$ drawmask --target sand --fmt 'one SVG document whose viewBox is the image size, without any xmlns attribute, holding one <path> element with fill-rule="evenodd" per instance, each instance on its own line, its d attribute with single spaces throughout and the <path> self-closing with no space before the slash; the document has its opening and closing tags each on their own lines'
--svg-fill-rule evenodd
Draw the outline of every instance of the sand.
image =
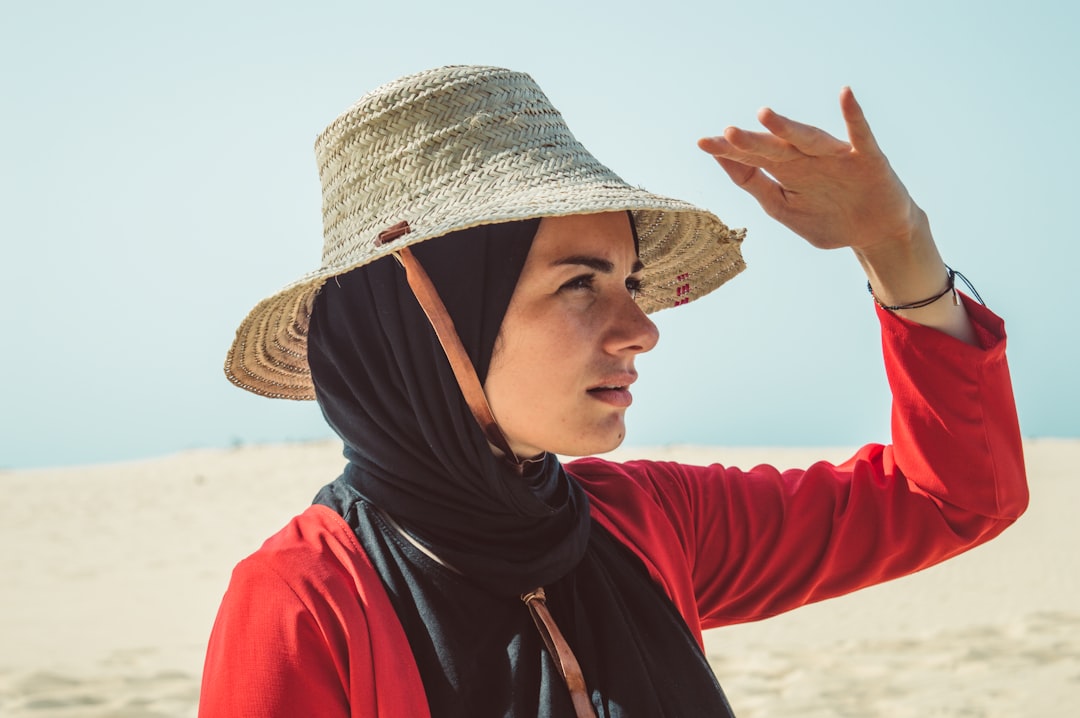
<svg viewBox="0 0 1080 718">
<path fill-rule="evenodd" d="M 338 448 L 328 443 L 191 452 L 150 461 L 93 467 L 0 472 L 0 715 L 9 718 L 170 717 L 195 716 L 204 643 L 232 566 L 309 502 L 316 489 L 341 469 Z M 1080 715 L 1080 518 L 1080 483 L 1072 478 L 1080 461 L 1080 441 L 1044 441 L 1026 443 L 1033 499 L 1026 517 L 995 541 L 947 563 L 915 575 L 762 622 L 710 632 L 706 650 L 740 718 L 852 716 L 1063 717 Z M 622 453 L 700 463 L 715 460 L 744 467 L 763 461 L 790 468 L 820 458 L 843 459 L 844 450 L 669 448 Z"/>
</svg>

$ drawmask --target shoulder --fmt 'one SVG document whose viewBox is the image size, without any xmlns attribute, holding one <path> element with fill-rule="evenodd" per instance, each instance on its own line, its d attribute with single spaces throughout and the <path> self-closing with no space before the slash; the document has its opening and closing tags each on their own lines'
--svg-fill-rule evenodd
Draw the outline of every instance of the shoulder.
<svg viewBox="0 0 1080 718">
<path fill-rule="evenodd" d="M 732 511 L 741 511 L 747 494 L 767 494 L 774 489 L 781 475 L 775 467 L 761 463 L 748 471 L 720 464 L 698 465 L 669 461 L 637 460 L 619 463 L 591 457 L 566 464 L 567 471 L 579 481 L 590 498 L 593 516 L 620 529 L 619 534 L 640 535 L 646 526 L 654 531 L 667 527 L 686 545 L 695 544 L 703 523 L 712 526 L 718 516 L 729 516 Z"/>
<path fill-rule="evenodd" d="M 259 549 L 240 563 L 239 567 L 256 568 L 290 574 L 307 569 L 325 569 L 329 566 L 352 563 L 352 554 L 362 551 L 351 530 L 341 517 L 325 506 L 313 505 L 292 519 L 276 533 L 267 539 Z"/>
<path fill-rule="evenodd" d="M 319 605 L 354 602 L 357 591 L 366 596 L 379 586 L 378 575 L 350 528 L 341 517 L 326 507 L 315 504 L 294 518 L 251 555 L 240 562 L 233 571 L 229 592 L 251 593 L 258 591 L 264 600 L 268 594 L 289 594 L 311 611 L 317 611 Z"/>
<path fill-rule="evenodd" d="M 407 652 L 400 651 L 406 641 L 376 571 L 346 522 L 326 506 L 312 506 L 287 524 L 235 568 L 212 631 L 207 652 L 200 703 L 200 716 L 309 715 L 351 715 L 370 715 L 385 715 L 375 710 L 376 698 L 388 700 L 398 695 L 397 683 L 384 675 L 388 670 L 404 677 L 400 681 L 412 690 L 419 684 Z"/>
<path fill-rule="evenodd" d="M 726 470 L 721 465 L 696 466 L 667 461 L 638 460 L 621 463 L 591 457 L 574 461 L 566 465 L 567 471 L 579 481 L 599 509 L 607 511 L 660 511 L 667 514 L 680 513 L 688 509 L 690 499 L 706 484 L 722 480 Z"/>
<path fill-rule="evenodd" d="M 588 457 L 569 462 L 565 467 L 590 493 L 594 490 L 604 492 L 614 487 L 625 490 L 628 484 L 648 495 L 655 495 L 658 490 L 675 480 L 679 472 L 679 465 L 648 461 L 615 462 L 595 457 Z"/>
</svg>

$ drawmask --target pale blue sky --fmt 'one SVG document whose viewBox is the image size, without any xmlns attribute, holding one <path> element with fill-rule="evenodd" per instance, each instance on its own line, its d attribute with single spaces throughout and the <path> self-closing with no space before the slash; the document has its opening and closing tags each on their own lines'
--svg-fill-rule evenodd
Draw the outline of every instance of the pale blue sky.
<svg viewBox="0 0 1080 718">
<path fill-rule="evenodd" d="M 849 253 L 815 251 L 767 218 L 693 143 L 732 124 L 750 125 L 762 104 L 838 133 L 837 91 L 850 83 L 901 177 L 929 214 L 945 259 L 970 277 L 992 308 L 1006 318 L 1022 430 L 1026 436 L 1080 436 L 1076 273 L 1080 263 L 1075 214 L 1080 11 L 1063 2 L 804 2 L 398 2 L 6 1 L 0 23 L 0 268 L 3 404 L 0 466 L 17 467 L 123 460 L 199 447 L 329 436 L 315 405 L 265 400 L 231 387 L 221 373 L 222 360 L 236 326 L 255 302 L 318 265 L 321 246 L 320 196 L 311 144 L 319 130 L 363 93 L 399 75 L 448 63 L 499 64 L 532 73 L 587 147 L 630 182 L 707 206 L 733 226 L 747 226 L 747 272 L 704 301 L 657 315 L 662 344 L 640 362 L 628 444 L 850 445 L 888 439 L 888 405 L 874 316 L 862 274 Z"/>
</svg>

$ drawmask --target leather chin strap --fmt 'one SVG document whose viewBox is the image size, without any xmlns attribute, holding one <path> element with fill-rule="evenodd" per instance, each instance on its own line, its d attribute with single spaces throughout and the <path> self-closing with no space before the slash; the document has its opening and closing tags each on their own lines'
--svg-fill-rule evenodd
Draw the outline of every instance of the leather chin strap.
<svg viewBox="0 0 1080 718">
<path fill-rule="evenodd" d="M 502 452 L 503 456 L 521 472 L 523 466 L 514 453 L 494 417 L 474 368 L 462 343 L 451 318 L 425 270 L 408 247 L 403 247 L 393 253 L 406 272 L 406 278 L 409 285 L 430 323 L 446 355 L 461 391 L 471 412 L 490 443 Z"/>
<path fill-rule="evenodd" d="M 393 253 L 405 270 L 407 282 L 433 328 L 450 364 L 454 375 L 469 408 L 488 440 L 520 474 L 524 472 L 524 465 L 515 455 L 494 417 L 481 384 L 449 314 L 425 270 L 407 246 Z M 534 622 L 569 690 L 577 718 L 596 718 L 595 709 L 591 701 L 579 663 L 547 608 L 544 588 L 538 588 L 520 597 L 529 609 Z"/>
</svg>

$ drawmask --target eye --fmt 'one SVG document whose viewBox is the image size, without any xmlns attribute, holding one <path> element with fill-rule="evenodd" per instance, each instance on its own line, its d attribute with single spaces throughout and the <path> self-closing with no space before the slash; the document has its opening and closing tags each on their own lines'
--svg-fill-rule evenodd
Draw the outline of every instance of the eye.
<svg viewBox="0 0 1080 718">
<path fill-rule="evenodd" d="M 559 289 L 560 291 L 567 290 L 589 290 L 593 288 L 595 279 L 595 274 L 588 274 L 577 276 L 563 284 Z"/>
<path fill-rule="evenodd" d="M 626 287 L 632 298 L 636 299 L 641 290 L 643 282 L 640 278 L 631 277 L 626 280 Z"/>
</svg>

